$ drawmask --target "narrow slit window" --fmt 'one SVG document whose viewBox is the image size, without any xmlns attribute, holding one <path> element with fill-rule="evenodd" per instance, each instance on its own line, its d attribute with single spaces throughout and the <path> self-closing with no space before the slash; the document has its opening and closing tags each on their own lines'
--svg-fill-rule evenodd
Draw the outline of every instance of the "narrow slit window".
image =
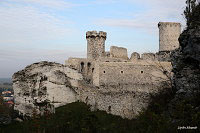
<svg viewBox="0 0 200 133">
<path fill-rule="evenodd" d="M 84 62 L 81 62 L 81 67 L 80 72 L 83 72 L 84 68 Z"/>
<path fill-rule="evenodd" d="M 92 63 L 88 62 L 87 66 L 88 68 L 88 72 L 90 70 L 91 64 Z"/>
</svg>

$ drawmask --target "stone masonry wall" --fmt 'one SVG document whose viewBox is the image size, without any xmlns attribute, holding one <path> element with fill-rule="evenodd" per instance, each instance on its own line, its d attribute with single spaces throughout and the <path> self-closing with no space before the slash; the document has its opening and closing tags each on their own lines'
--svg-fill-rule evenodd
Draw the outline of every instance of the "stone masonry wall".
<svg viewBox="0 0 200 133">
<path fill-rule="evenodd" d="M 128 59 L 128 56 L 127 49 L 122 47 L 112 46 L 110 48 L 110 56 L 114 58 L 117 58 Z"/>
<path fill-rule="evenodd" d="M 141 60 L 148 60 L 146 61 L 150 60 L 153 61 L 157 58 L 155 58 L 155 54 L 153 53 L 143 53 L 141 58 L 143 59 Z"/>
<path fill-rule="evenodd" d="M 124 63 L 126 62 L 114 62 L 110 63 L 104 62 L 97 62 L 95 65 L 95 69 L 93 75 L 93 81 L 94 85 L 99 86 L 120 85 L 124 85 L 129 84 L 129 85 L 148 84 L 146 85 L 153 84 L 158 84 L 159 82 L 168 80 L 165 74 L 163 74 L 164 70 L 161 70 L 163 66 L 169 73 L 171 69 L 171 63 L 167 62 L 161 62 L 163 63 L 157 62 L 150 62 L 140 61 L 134 63 L 130 62 Z"/>
<path fill-rule="evenodd" d="M 81 89 L 77 90 L 78 92 L 79 90 L 79 100 L 91 106 L 91 110 L 102 110 L 107 112 L 108 113 L 115 115 L 121 116 L 122 118 L 126 118 L 131 119 L 136 117 L 143 109 L 147 108 L 148 104 L 150 100 L 150 95 L 155 93 L 159 90 L 156 87 L 152 88 L 142 88 L 144 89 L 138 88 L 134 88 L 134 86 L 129 86 L 130 88 L 126 90 L 125 88 L 123 89 L 122 90 L 120 86 L 110 87 L 103 87 L 98 88 L 93 86 L 89 86 L 81 81 L 80 82 L 82 83 L 79 83 Z"/>
<path fill-rule="evenodd" d="M 132 62 L 136 61 L 140 59 L 140 54 L 136 52 L 133 52 L 131 55 L 130 61 Z"/>
<path fill-rule="evenodd" d="M 181 31 L 181 27 L 180 23 L 165 22 L 161 22 L 158 24 L 159 30 L 159 51 L 170 51 L 175 49 L 179 47 L 179 44 L 178 39 L 180 35 Z"/>
</svg>

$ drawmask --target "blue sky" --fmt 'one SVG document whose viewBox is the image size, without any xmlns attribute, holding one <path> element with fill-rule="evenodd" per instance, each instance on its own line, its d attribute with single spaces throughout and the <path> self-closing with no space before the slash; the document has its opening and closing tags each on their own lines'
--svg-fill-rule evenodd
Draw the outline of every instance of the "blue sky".
<svg viewBox="0 0 200 133">
<path fill-rule="evenodd" d="M 69 57 L 86 57 L 86 44 L 85 33 L 90 30 L 106 31 L 108 35 L 106 42 L 106 50 L 109 50 L 110 46 L 115 45 L 128 48 L 129 55 L 133 52 L 137 52 L 141 53 L 146 52 L 158 52 L 158 31 L 157 24 L 161 21 L 167 21 L 180 22 L 183 26 L 185 22 L 182 15 L 181 15 L 185 6 L 185 0 L 1 0 L 0 5 L 0 78 L 7 77 L 11 77 L 13 73 L 22 69 L 26 66 L 35 62 L 43 61 L 44 60 L 62 63 Z"/>
</svg>

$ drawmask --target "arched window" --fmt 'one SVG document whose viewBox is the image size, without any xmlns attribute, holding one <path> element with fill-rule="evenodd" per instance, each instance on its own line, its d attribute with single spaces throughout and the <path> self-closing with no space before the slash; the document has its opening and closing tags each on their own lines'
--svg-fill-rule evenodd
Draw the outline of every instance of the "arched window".
<svg viewBox="0 0 200 133">
<path fill-rule="evenodd" d="M 94 68 L 92 68 L 92 74 L 94 72 Z"/>
<path fill-rule="evenodd" d="M 87 65 L 88 70 L 89 72 L 91 65 L 91 63 L 89 61 Z"/>
<path fill-rule="evenodd" d="M 84 62 L 81 62 L 81 65 L 80 72 L 83 72 L 84 68 Z"/>
</svg>

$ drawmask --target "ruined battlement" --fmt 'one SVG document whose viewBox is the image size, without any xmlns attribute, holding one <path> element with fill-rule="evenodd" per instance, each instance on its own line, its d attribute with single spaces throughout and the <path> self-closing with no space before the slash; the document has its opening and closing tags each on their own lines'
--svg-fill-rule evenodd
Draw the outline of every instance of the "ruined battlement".
<svg viewBox="0 0 200 133">
<path fill-rule="evenodd" d="M 96 32 L 98 31 L 88 31 L 86 34 L 86 38 L 92 38 L 101 37 L 105 39 L 107 38 L 107 33 L 102 31 Z"/>
<path fill-rule="evenodd" d="M 114 46 L 111 46 L 110 49 L 110 57 L 116 58 L 127 59 L 128 59 L 128 53 L 126 48 Z"/>
<path fill-rule="evenodd" d="M 170 27 L 174 26 L 172 27 L 178 27 L 182 25 L 180 23 L 172 22 L 159 22 L 158 25 L 159 29 L 161 27 L 172 26 Z"/>
<path fill-rule="evenodd" d="M 136 61 L 140 59 L 140 54 L 136 52 L 133 52 L 131 55 L 130 59 L 131 63 L 132 61 Z"/>
</svg>

